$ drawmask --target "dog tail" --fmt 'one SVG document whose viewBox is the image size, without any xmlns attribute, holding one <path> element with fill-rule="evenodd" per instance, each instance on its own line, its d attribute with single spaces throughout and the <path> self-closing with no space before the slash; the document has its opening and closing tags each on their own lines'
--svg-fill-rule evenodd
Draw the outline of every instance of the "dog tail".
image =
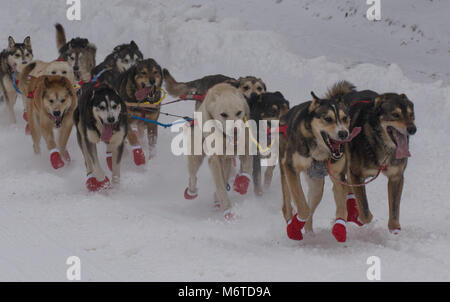
<svg viewBox="0 0 450 302">
<path fill-rule="evenodd" d="M 24 93 L 26 93 L 27 88 L 29 81 L 29 74 L 34 70 L 37 65 L 36 62 L 32 62 L 25 67 L 20 75 L 19 80 L 18 78 L 19 82 L 18 86 L 20 90 Z"/>
<path fill-rule="evenodd" d="M 327 91 L 326 97 L 328 99 L 334 99 L 349 93 L 352 92 L 356 91 L 356 87 L 351 83 L 347 81 L 340 81 L 336 83 Z"/>
<path fill-rule="evenodd" d="M 187 94 L 191 91 L 190 90 L 189 86 L 185 83 L 180 83 L 176 81 L 167 69 L 163 69 L 163 74 L 166 85 L 167 92 L 172 96 L 175 97 L 179 97 L 180 95 Z"/>
<path fill-rule="evenodd" d="M 65 32 L 63 27 L 61 24 L 57 23 L 56 25 L 55 23 L 56 33 L 56 42 L 58 51 L 67 43 L 66 38 Z"/>
</svg>

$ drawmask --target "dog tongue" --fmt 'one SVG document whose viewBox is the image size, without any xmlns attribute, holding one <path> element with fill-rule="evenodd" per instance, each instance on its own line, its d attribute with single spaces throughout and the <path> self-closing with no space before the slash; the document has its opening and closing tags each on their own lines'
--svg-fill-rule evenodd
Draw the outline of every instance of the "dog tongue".
<svg viewBox="0 0 450 302">
<path fill-rule="evenodd" d="M 101 135 L 101 140 L 105 142 L 109 142 L 112 136 L 113 132 L 113 125 L 111 124 L 105 124 L 104 123 L 103 128 Z"/>
<path fill-rule="evenodd" d="M 135 96 L 138 101 L 142 101 L 143 100 L 152 93 L 153 89 L 153 85 L 152 87 L 146 87 L 142 89 L 137 91 L 135 94 Z"/>
<path fill-rule="evenodd" d="M 396 155 L 396 159 L 401 159 L 406 158 L 411 156 L 410 152 L 409 151 L 408 141 L 408 137 L 405 135 L 394 129 L 393 134 L 397 144 Z"/>
</svg>

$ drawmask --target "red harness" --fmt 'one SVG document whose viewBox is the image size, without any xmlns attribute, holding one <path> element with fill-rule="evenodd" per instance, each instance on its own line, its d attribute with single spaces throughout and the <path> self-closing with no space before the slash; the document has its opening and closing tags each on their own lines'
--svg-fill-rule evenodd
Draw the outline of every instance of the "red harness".
<svg viewBox="0 0 450 302">
<path fill-rule="evenodd" d="M 206 96 L 206 93 L 201 95 L 197 94 L 184 94 L 179 96 L 180 99 L 183 100 L 194 100 L 198 101 L 203 102 Z"/>
<path fill-rule="evenodd" d="M 277 128 L 270 129 L 272 128 L 267 129 L 267 134 L 269 135 L 274 132 L 279 133 L 285 134 L 284 135 L 286 138 L 287 136 L 287 123 L 286 125 L 275 127 Z"/>
</svg>

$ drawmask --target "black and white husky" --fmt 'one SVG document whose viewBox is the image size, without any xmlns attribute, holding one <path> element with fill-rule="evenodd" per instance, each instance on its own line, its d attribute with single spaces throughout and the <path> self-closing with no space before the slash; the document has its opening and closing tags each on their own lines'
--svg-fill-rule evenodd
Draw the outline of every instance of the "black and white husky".
<svg viewBox="0 0 450 302">
<path fill-rule="evenodd" d="M 76 126 L 78 142 L 84 156 L 88 177 L 86 184 L 88 190 L 95 191 L 106 189 L 110 186 L 109 180 L 101 166 L 98 158 L 97 149 L 97 144 L 101 141 L 107 144 L 108 151 L 112 153 L 112 160 L 111 164 L 112 174 L 112 181 L 117 184 L 120 180 L 120 164 L 124 146 L 124 140 L 128 133 L 127 112 L 126 105 L 114 89 L 104 84 L 99 85 L 90 83 L 82 85 L 81 94 L 78 101 L 78 107 L 74 113 L 74 121 Z"/>
<path fill-rule="evenodd" d="M 16 81 L 20 77 L 20 73 L 27 64 L 33 60 L 33 54 L 30 37 L 26 37 L 22 43 L 16 43 L 12 37 L 8 37 L 8 48 L 3 50 L 0 54 L 0 96 L 5 100 L 7 109 L 9 114 L 9 119 L 12 124 L 16 122 L 14 111 L 14 107 L 18 94 L 13 84 L 13 74 L 16 73 L 15 77 Z"/>
</svg>

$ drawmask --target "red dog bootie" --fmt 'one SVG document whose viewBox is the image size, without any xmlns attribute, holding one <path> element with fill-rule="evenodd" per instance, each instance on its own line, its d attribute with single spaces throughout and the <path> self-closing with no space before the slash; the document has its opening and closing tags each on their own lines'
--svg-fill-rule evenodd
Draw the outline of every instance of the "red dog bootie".
<svg viewBox="0 0 450 302">
<path fill-rule="evenodd" d="M 287 232 L 288 238 L 292 239 L 293 240 L 301 240 L 303 239 L 302 230 L 306 222 L 306 221 L 301 220 L 295 213 L 295 215 L 288 223 L 287 228 Z"/>
<path fill-rule="evenodd" d="M 144 165 L 146 162 L 145 155 L 143 151 L 141 146 L 135 146 L 131 149 L 133 150 L 134 161 L 136 166 Z"/>
<path fill-rule="evenodd" d="M 191 192 L 189 189 L 190 188 L 186 188 L 184 192 L 184 198 L 188 200 L 192 200 L 197 198 L 199 194 Z"/>
<path fill-rule="evenodd" d="M 356 202 L 355 195 L 353 194 L 348 194 L 347 199 L 347 210 L 348 214 L 347 219 L 348 222 L 352 222 L 358 225 L 358 226 L 362 226 L 363 224 L 359 219 L 359 213 L 358 208 Z"/>
<path fill-rule="evenodd" d="M 110 171 L 112 171 L 112 153 L 108 152 L 107 151 L 106 156 L 107 165 Z"/>
<path fill-rule="evenodd" d="M 65 152 L 63 154 L 63 158 L 66 162 L 70 163 L 71 162 L 71 158 L 69 153 L 66 149 Z"/>
<path fill-rule="evenodd" d="M 234 190 L 242 195 L 245 195 L 247 192 L 249 186 L 250 180 L 250 176 L 246 173 L 241 173 L 236 176 L 235 181 L 233 186 Z"/>
<path fill-rule="evenodd" d="M 26 110 L 25 112 L 24 110 L 23 114 L 22 118 L 23 116 L 24 121 L 28 122 L 28 118 Z"/>
<path fill-rule="evenodd" d="M 338 242 L 345 242 L 346 240 L 346 224 L 345 220 L 338 218 L 335 223 L 334 228 L 333 226 L 332 233 L 334 237 L 335 237 Z"/>
<path fill-rule="evenodd" d="M 64 162 L 63 162 L 60 154 L 58 149 L 54 149 L 50 151 L 50 161 L 54 169 L 56 170 L 63 167 L 64 166 Z"/>
<path fill-rule="evenodd" d="M 106 175 L 105 178 L 103 181 L 99 182 L 91 173 L 88 177 L 86 181 L 86 185 L 87 189 L 91 192 L 96 192 L 110 188 L 110 181 Z"/>
</svg>

